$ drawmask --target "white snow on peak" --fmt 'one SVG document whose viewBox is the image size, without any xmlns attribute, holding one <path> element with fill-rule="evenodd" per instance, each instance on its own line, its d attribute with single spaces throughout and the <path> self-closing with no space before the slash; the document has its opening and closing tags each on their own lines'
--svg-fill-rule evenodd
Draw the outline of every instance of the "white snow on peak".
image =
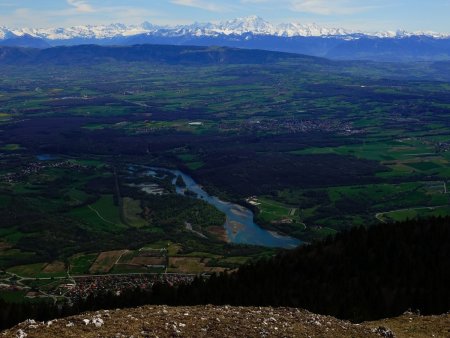
<svg viewBox="0 0 450 338">
<path fill-rule="evenodd" d="M 277 26 L 278 30 L 278 36 L 286 36 L 290 37 L 297 36 L 341 36 L 348 35 L 356 33 L 355 31 L 352 31 L 341 28 L 332 28 L 328 27 L 320 26 L 314 23 L 312 24 L 289 23 L 287 24 L 281 24 Z"/>
<path fill-rule="evenodd" d="M 247 33 L 259 34 L 264 35 L 277 35 L 277 30 L 275 26 L 261 18 L 256 16 L 249 16 L 249 17 L 233 19 L 219 24 L 212 27 L 212 29 L 218 32 L 222 32 L 227 35 L 232 34 L 241 35 Z"/>
<path fill-rule="evenodd" d="M 177 26 L 176 28 L 179 34 L 182 30 L 185 34 L 214 36 L 222 34 L 227 35 L 241 35 L 248 34 L 259 35 L 282 36 L 288 37 L 299 36 L 347 35 L 353 33 L 353 32 L 340 28 L 330 28 L 318 26 L 317 24 L 308 24 L 292 23 L 275 25 L 257 16 L 248 16 L 250 17 L 239 18 L 223 22 L 217 24 L 207 23 L 204 24 L 198 23 L 186 26 Z"/>
<path fill-rule="evenodd" d="M 0 27 L 0 40 L 8 39 L 13 37 L 15 36 L 12 32 L 11 30 L 10 30 L 6 27 Z"/>
<path fill-rule="evenodd" d="M 148 32 L 148 29 L 143 27 L 142 25 L 126 25 L 118 23 L 114 24 L 94 26 L 90 25 L 82 26 L 76 26 L 68 28 L 44 29 L 30 29 L 26 28 L 12 31 L 17 35 L 29 34 L 30 35 L 51 40 L 64 40 L 77 38 L 86 39 L 105 39 L 124 36 L 128 36 L 140 34 Z"/>
<path fill-rule="evenodd" d="M 28 35 L 49 40 L 90 39 L 109 39 L 125 37 L 143 34 L 172 37 L 185 35 L 194 36 L 244 35 L 248 34 L 287 37 L 303 36 L 307 37 L 316 36 L 339 36 L 347 38 L 365 36 L 384 38 L 401 38 L 413 36 L 427 36 L 437 38 L 450 38 L 449 34 L 430 32 L 385 31 L 372 33 L 368 33 L 336 27 L 328 27 L 315 24 L 289 23 L 273 24 L 257 16 L 250 16 L 226 21 L 219 23 L 194 23 L 189 25 L 167 26 L 160 26 L 145 22 L 141 24 L 129 25 L 118 23 L 107 25 L 93 25 L 77 26 L 66 28 L 48 28 L 42 29 L 32 28 L 10 29 L 6 27 L 0 27 L 0 41 L 13 37 Z"/>
</svg>

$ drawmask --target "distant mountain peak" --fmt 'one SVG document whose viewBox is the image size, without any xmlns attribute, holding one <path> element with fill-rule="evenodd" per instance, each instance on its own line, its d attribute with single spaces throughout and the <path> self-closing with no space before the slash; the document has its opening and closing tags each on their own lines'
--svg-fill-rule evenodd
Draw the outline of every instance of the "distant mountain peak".
<svg viewBox="0 0 450 338">
<path fill-rule="evenodd" d="M 0 40 L 3 40 L 15 37 L 16 36 L 11 30 L 6 27 L 2 26 L 0 26 Z"/>
<path fill-rule="evenodd" d="M 46 28 L 42 29 L 32 28 L 10 29 L 6 27 L 0 27 L 0 40 L 23 36 L 27 34 L 37 38 L 48 40 L 93 39 L 113 39 L 142 34 L 149 34 L 168 37 L 183 36 L 229 36 L 250 34 L 264 36 L 293 37 L 308 37 L 333 36 L 350 38 L 354 35 L 384 38 L 402 38 L 416 35 L 440 38 L 448 37 L 450 35 L 430 32 L 418 32 L 412 33 L 401 30 L 395 31 L 385 31 L 374 33 L 368 33 L 337 27 L 326 27 L 314 23 L 306 24 L 293 22 L 289 23 L 273 24 L 258 16 L 252 15 L 215 23 L 195 23 L 187 25 L 167 26 L 159 26 L 146 21 L 140 24 L 128 25 L 121 23 L 115 23 L 107 25 L 94 25 L 76 26 L 65 28 Z"/>
</svg>

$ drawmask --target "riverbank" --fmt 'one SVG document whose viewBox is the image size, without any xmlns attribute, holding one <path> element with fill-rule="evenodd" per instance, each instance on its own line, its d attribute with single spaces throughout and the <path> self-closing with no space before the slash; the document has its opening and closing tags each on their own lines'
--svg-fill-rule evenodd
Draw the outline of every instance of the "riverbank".
<svg viewBox="0 0 450 338">
<path fill-rule="evenodd" d="M 207 192 L 190 176 L 179 170 L 170 169 L 164 168 L 148 167 L 148 175 L 154 177 L 159 172 L 171 173 L 174 177 L 171 183 L 175 186 L 177 194 L 184 195 L 188 192 L 193 197 L 200 199 L 213 206 L 226 215 L 226 221 L 224 226 L 229 243 L 244 244 L 278 248 L 292 249 L 303 243 L 299 239 L 277 233 L 276 234 L 263 228 L 254 222 L 254 216 L 253 212 L 244 206 L 222 200 L 215 196 L 212 196 Z M 184 182 L 183 186 L 177 185 L 177 180 Z"/>
</svg>

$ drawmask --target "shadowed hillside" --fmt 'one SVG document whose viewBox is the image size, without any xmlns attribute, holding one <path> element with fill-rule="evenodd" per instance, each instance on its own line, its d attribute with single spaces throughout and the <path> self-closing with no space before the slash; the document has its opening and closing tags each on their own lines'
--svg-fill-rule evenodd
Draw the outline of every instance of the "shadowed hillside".
<svg viewBox="0 0 450 338">
<path fill-rule="evenodd" d="M 263 306 L 283 306 L 302 307 L 314 312 L 360 321 L 399 315 L 409 308 L 417 309 L 426 314 L 439 314 L 450 310 L 450 245 L 450 218 L 441 219 L 434 219 L 382 225 L 369 228 L 355 228 L 328 240 L 281 254 L 274 258 L 266 261 L 259 261 L 241 268 L 236 274 L 216 276 L 205 282 L 199 280 L 190 287 L 178 290 L 174 295 L 175 303 L 203 303 Z"/>
<path fill-rule="evenodd" d="M 329 63 L 324 59 L 294 54 L 256 50 L 250 50 L 216 47 L 173 46 L 167 45 L 149 45 L 117 46 L 80 45 L 68 47 L 57 47 L 45 49 L 29 49 L 10 47 L 0 47 L 0 64 L 18 65 L 23 64 L 92 64 L 116 61 L 125 62 L 145 62 L 175 64 L 207 65 L 232 64 L 263 64 L 277 62 L 285 60 L 312 61 L 323 63 Z"/>
</svg>

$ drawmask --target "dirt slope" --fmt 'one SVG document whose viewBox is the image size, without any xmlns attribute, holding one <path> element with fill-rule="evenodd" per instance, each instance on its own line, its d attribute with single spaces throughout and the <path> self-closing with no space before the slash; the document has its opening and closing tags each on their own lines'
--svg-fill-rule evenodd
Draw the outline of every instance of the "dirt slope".
<svg viewBox="0 0 450 338">
<path fill-rule="evenodd" d="M 256 308 L 203 306 L 189 307 L 146 306 L 142 308 L 95 312 L 44 323 L 36 323 L 32 321 L 27 321 L 9 330 L 0 333 L 0 337 L 18 337 L 22 338 L 41 337 L 132 337 L 136 338 L 141 337 L 336 337 L 372 337 L 389 336 L 389 330 L 377 330 L 388 334 L 378 334 L 374 329 L 381 325 L 388 327 L 392 324 L 396 328 L 403 333 L 397 337 L 423 337 L 427 335 L 408 335 L 408 327 L 423 317 L 414 317 L 411 321 L 408 317 L 379 322 L 356 325 L 330 317 L 313 314 L 304 310 L 285 308 Z M 417 325 L 417 329 L 413 329 L 412 333 L 426 333 L 426 323 L 432 323 L 436 333 L 435 337 L 449 337 L 441 334 L 447 332 L 442 324 L 448 323 L 449 316 L 443 316 Z"/>
<path fill-rule="evenodd" d="M 368 322 L 363 324 L 372 327 L 387 327 L 395 333 L 395 337 L 400 338 L 406 338 L 410 337 L 419 338 L 437 337 L 450 338 L 450 314 L 439 316 L 420 316 L 410 313 L 406 313 L 402 316 L 395 318 L 386 319 L 374 322 Z"/>
</svg>

